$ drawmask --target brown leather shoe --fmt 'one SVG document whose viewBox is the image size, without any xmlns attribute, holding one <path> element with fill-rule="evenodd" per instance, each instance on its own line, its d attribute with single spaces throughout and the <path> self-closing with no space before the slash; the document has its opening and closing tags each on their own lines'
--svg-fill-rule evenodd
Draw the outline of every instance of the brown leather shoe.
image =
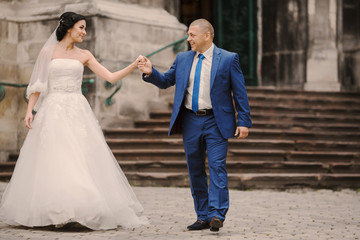
<svg viewBox="0 0 360 240">
<path fill-rule="evenodd" d="M 214 231 L 215 232 L 219 231 L 219 228 L 223 227 L 223 223 L 222 222 L 219 218 L 215 216 L 216 217 L 212 217 L 210 221 L 210 231 Z"/>
<path fill-rule="evenodd" d="M 206 229 L 210 227 L 208 222 L 206 221 L 201 220 L 197 220 L 196 222 L 191 225 L 187 226 L 187 229 L 190 230 L 199 230 Z"/>
</svg>

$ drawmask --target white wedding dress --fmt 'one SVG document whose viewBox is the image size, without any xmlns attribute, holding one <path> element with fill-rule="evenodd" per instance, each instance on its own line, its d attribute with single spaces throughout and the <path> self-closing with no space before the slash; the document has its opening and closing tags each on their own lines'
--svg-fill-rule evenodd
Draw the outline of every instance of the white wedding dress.
<svg viewBox="0 0 360 240">
<path fill-rule="evenodd" d="M 147 223 L 147 218 L 137 215 L 143 210 L 141 206 L 107 144 L 100 127 L 86 99 L 81 92 L 81 86 L 84 67 L 80 61 L 72 59 L 53 59 L 50 63 L 48 93 L 37 113 L 20 152 L 13 175 L 2 197 L 0 212 L 0 220 L 10 225 L 41 226 L 64 224 L 70 222 L 77 222 L 91 229 L 112 229 L 120 226 L 124 228 L 135 227 Z"/>
</svg>

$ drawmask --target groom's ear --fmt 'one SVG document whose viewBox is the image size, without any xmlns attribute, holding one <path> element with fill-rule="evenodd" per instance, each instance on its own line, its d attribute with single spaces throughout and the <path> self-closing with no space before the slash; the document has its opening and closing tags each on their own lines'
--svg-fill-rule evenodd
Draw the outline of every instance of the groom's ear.
<svg viewBox="0 0 360 240">
<path fill-rule="evenodd" d="M 210 32 L 206 32 L 205 35 L 206 40 L 211 40 L 211 33 Z"/>
</svg>

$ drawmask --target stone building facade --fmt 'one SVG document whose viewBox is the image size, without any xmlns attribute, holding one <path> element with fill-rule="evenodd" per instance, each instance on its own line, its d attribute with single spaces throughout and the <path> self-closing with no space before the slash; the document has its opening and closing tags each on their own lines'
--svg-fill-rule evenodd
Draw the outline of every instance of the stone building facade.
<svg viewBox="0 0 360 240">
<path fill-rule="evenodd" d="M 360 91 L 360 69 L 359 65 L 360 47 L 360 0 L 354 0 L 221 0 L 180 0 L 180 21 L 186 24 L 199 17 L 204 17 L 210 20 L 215 27 L 215 43 L 219 46 L 231 51 L 239 53 L 242 67 L 247 85 L 281 88 L 290 88 L 311 91 Z M 256 74 L 252 73 L 254 68 Z"/>
<path fill-rule="evenodd" d="M 93 53 L 97 60 L 111 71 L 116 71 L 126 66 L 140 55 L 146 55 L 186 36 L 186 26 L 180 23 L 177 18 L 164 9 L 171 6 L 168 1 L 156 0 L 140 1 L 90 0 L 30 0 L 26 1 L 18 0 L 0 0 L 0 81 L 15 84 L 27 84 L 29 80 L 37 55 L 44 43 L 57 26 L 59 16 L 66 11 L 73 11 L 85 15 L 87 19 L 87 35 L 83 43 L 78 46 L 87 49 Z M 88 92 L 86 96 L 102 127 L 127 127 L 132 126 L 134 120 L 147 118 L 149 111 L 155 109 L 167 109 L 170 95 L 172 90 L 160 91 L 155 87 L 142 81 L 140 72 L 136 70 L 121 81 L 121 90 L 113 96 L 111 105 L 106 105 L 105 101 L 114 91 L 117 86 L 107 87 L 104 80 L 95 76 L 89 69 L 85 68 L 84 77 L 96 79 L 94 84 L 87 84 Z M 9 152 L 18 151 L 22 144 L 27 131 L 22 120 L 26 111 L 26 103 L 23 98 L 24 88 L 1 86 L 5 92 L 5 97 L 0 103 L 0 160 L 5 161 Z M 165 70 L 170 67 L 177 53 L 172 48 L 168 48 L 151 57 L 152 62 L 157 68 Z M 184 42 L 182 48 L 187 47 Z"/>
<path fill-rule="evenodd" d="M 100 62 L 110 70 L 115 71 L 127 65 L 140 54 L 146 55 L 186 36 L 187 26 L 192 20 L 203 17 L 208 19 L 215 26 L 215 44 L 228 50 L 239 53 L 241 63 L 247 85 L 275 88 L 289 88 L 310 91 L 360 91 L 360 1 L 355 0 L 192 0 L 8 0 L 0 0 L 0 82 L 27 84 L 37 55 L 42 45 L 56 27 L 59 15 L 65 11 L 74 11 L 87 16 L 87 32 L 86 41 L 79 46 L 90 50 Z M 98 78 L 86 69 L 84 78 L 96 78 L 95 84 L 88 84 L 87 97 L 102 127 L 132 127 L 134 119 L 147 119 L 149 111 L 156 109 L 166 109 L 173 96 L 173 89 L 163 90 L 142 82 L 139 70 L 122 80 L 121 90 L 113 96 L 114 103 L 109 106 L 104 103 L 117 87 L 108 88 L 102 79 Z M 22 122 L 26 107 L 23 97 L 23 88 L 2 87 L 6 90 L 6 95 L 0 104 L 0 160 L 5 159 L 8 152 L 19 150 L 27 131 Z M 167 70 L 175 58 L 176 52 L 171 47 L 151 56 L 151 60 L 159 70 Z M 187 45 L 183 42 L 182 49 L 186 49 Z"/>
</svg>

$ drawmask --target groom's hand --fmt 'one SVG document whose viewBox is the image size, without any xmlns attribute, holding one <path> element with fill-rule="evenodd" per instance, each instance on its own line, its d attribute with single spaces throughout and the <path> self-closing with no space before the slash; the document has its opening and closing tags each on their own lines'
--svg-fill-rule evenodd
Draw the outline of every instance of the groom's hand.
<svg viewBox="0 0 360 240">
<path fill-rule="evenodd" d="M 149 59 L 144 56 L 143 55 L 143 59 L 142 60 L 138 62 L 138 67 L 140 70 L 141 71 L 147 75 L 151 75 L 152 71 L 152 65 Z"/>
<path fill-rule="evenodd" d="M 238 126 L 235 133 L 235 137 L 239 139 L 244 139 L 248 136 L 249 132 L 249 129 L 246 127 L 244 127 Z"/>
</svg>

